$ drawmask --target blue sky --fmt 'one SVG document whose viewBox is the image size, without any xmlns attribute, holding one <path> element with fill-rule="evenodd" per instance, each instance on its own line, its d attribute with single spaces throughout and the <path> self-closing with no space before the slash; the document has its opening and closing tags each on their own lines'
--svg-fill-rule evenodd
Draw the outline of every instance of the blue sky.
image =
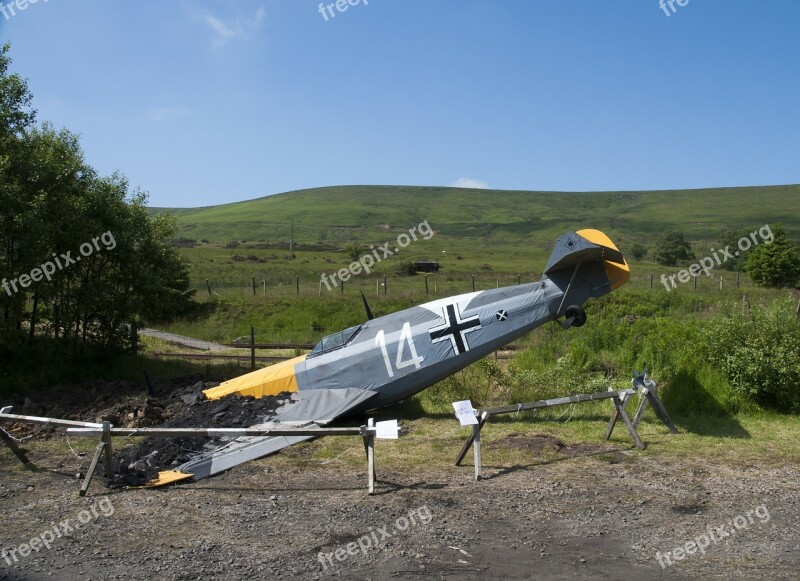
<svg viewBox="0 0 800 581">
<path fill-rule="evenodd" d="M 694 0 L 667 16 L 656 0 L 369 0 L 323 18 L 317 0 L 142 0 L 41 0 L 8 18 L 0 14 L 0 39 L 12 42 L 13 70 L 28 78 L 40 118 L 80 134 L 88 162 L 104 174 L 119 170 L 157 206 L 213 205 L 309 187 L 350 184 L 446 185 L 475 183 L 502 189 L 557 190 L 628 190 L 800 183 L 800 1 Z"/>
</svg>

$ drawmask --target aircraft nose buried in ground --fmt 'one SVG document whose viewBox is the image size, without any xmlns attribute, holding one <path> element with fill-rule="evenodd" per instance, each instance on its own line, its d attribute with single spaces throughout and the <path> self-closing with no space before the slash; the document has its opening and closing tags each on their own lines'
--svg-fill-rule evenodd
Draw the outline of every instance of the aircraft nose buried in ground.
<svg viewBox="0 0 800 581">
<path fill-rule="evenodd" d="M 325 424 L 345 415 L 388 405 L 406 398 L 461 370 L 548 321 L 559 321 L 564 328 L 583 325 L 587 318 L 582 306 L 589 298 L 602 296 L 622 286 L 629 278 L 629 267 L 617 247 L 602 231 L 588 229 L 563 234 L 558 240 L 539 282 L 463 294 L 440 299 L 374 319 L 323 338 L 309 354 L 238 377 L 204 392 L 210 400 L 237 394 L 264 397 L 290 391 L 292 399 L 272 421 Z M 262 437 L 240 439 L 201 456 L 177 469 L 198 478 L 217 473 L 239 463 L 266 455 L 307 437 Z"/>
</svg>

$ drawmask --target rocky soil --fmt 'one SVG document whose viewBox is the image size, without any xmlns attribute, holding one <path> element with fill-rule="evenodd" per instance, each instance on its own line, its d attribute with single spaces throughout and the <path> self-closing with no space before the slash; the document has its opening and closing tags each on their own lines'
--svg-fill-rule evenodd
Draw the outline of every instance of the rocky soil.
<svg viewBox="0 0 800 581">
<path fill-rule="evenodd" d="M 341 459 L 322 464 L 308 460 L 314 444 L 292 448 L 278 455 L 245 465 L 212 479 L 156 490 L 107 489 L 97 480 L 86 498 L 78 498 L 79 482 L 69 468 L 79 460 L 66 458 L 57 438 L 39 432 L 34 459 L 43 471 L 22 470 L 12 453 L 0 447 L 0 578 L 17 579 L 468 579 L 642 579 L 725 578 L 796 579 L 800 570 L 800 474 L 797 464 L 740 466 L 734 460 L 713 464 L 689 458 L 678 460 L 640 454 L 618 447 L 569 446 L 537 432 L 533 425 L 529 434 L 519 434 L 490 444 L 514 449 L 517 467 L 485 467 L 485 480 L 474 482 L 470 466 L 434 465 L 406 470 L 381 471 L 380 455 L 388 453 L 390 444 L 378 445 L 378 494 L 366 495 L 363 469 Z M 194 379 L 165 386 L 152 396 L 116 386 L 108 399 L 102 388 L 86 401 L 60 402 L 63 412 L 83 419 L 113 409 L 120 421 L 170 422 L 199 405 L 190 398 L 200 388 Z M 228 426 L 238 413 L 243 426 L 253 418 L 249 411 L 263 404 L 252 401 L 217 411 L 203 405 L 203 421 L 213 421 L 217 412 Z"/>
</svg>

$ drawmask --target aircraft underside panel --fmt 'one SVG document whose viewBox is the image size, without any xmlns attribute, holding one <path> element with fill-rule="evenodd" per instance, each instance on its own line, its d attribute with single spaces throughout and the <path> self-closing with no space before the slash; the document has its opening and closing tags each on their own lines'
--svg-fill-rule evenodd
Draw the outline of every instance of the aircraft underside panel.
<svg viewBox="0 0 800 581">
<path fill-rule="evenodd" d="M 278 411 L 276 416 L 269 422 L 255 426 L 255 428 L 286 427 L 289 423 L 296 427 L 327 424 L 374 397 L 376 393 L 360 389 L 350 388 L 335 390 L 310 390 L 292 395 L 292 400 Z M 263 436 L 261 437 L 241 437 L 222 443 L 212 443 L 213 448 L 175 469 L 175 471 L 192 475 L 197 480 L 218 474 L 240 464 L 266 456 L 296 443 L 311 439 L 313 436 L 285 436 L 275 437 Z"/>
</svg>

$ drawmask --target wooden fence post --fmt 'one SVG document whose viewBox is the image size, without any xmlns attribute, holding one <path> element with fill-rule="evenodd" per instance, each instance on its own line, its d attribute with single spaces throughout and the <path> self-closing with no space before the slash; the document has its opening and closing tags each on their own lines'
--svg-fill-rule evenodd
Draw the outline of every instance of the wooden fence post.
<svg viewBox="0 0 800 581">
<path fill-rule="evenodd" d="M 0 438 L 12 451 L 23 464 L 29 467 L 33 467 L 32 462 L 28 459 L 23 450 L 21 450 L 11 436 L 6 433 L 4 429 L 0 429 Z"/>
<path fill-rule="evenodd" d="M 207 286 L 207 291 L 209 296 L 211 296 L 212 292 L 212 290 L 209 279 L 206 280 Z"/>
<path fill-rule="evenodd" d="M 251 326 L 250 334 L 251 338 L 251 346 L 250 361 L 251 369 L 254 370 L 256 369 L 255 348 L 255 335 L 254 328 L 255 327 Z"/>
<path fill-rule="evenodd" d="M 375 464 L 375 452 L 374 448 L 375 444 L 375 434 L 369 434 L 367 441 L 368 471 L 368 492 L 371 496 L 375 491 L 376 473 Z M 368 429 L 374 429 L 375 425 L 375 418 L 369 418 L 368 423 Z"/>
<path fill-rule="evenodd" d="M 113 452 L 112 447 L 112 441 L 110 432 L 111 426 L 110 422 L 104 420 L 102 429 L 103 431 L 102 440 L 105 454 L 106 476 L 109 482 L 113 482 L 114 478 Z"/>
<path fill-rule="evenodd" d="M 479 423 L 472 426 L 473 432 L 474 467 L 476 481 L 480 480 L 482 475 L 481 443 L 480 436 L 482 425 Z"/>
</svg>

